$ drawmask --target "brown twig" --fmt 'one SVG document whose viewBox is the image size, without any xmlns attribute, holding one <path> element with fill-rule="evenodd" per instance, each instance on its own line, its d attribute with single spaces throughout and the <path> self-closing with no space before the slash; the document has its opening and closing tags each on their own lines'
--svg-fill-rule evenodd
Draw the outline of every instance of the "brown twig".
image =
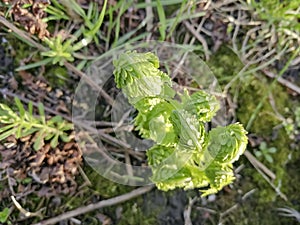
<svg viewBox="0 0 300 225">
<path fill-rule="evenodd" d="M 250 162 L 255 168 L 257 167 L 259 168 L 266 174 L 272 179 L 270 180 L 274 180 L 276 179 L 276 175 L 270 170 L 262 163 L 255 158 L 250 152 L 246 150 L 244 154 Z"/>
<path fill-rule="evenodd" d="M 76 74 L 81 78 L 89 85 L 96 90 L 100 92 L 98 93 L 106 100 L 108 104 L 113 105 L 114 101 L 102 88 L 98 86 L 96 82 L 94 81 L 84 73 L 76 68 L 75 66 L 67 62 L 64 63 L 64 64 L 68 69 Z"/>
<path fill-rule="evenodd" d="M 300 94 L 300 87 L 299 87 L 296 85 L 287 80 L 283 79 L 285 78 L 279 77 L 277 80 L 279 83 L 294 91 L 299 94 Z M 269 77 L 271 78 L 275 78 L 278 76 L 276 75 L 270 71 L 266 70 L 263 70 L 264 74 Z"/>
<path fill-rule="evenodd" d="M 42 218 L 42 216 L 41 211 L 45 209 L 46 208 L 43 208 L 36 212 L 30 212 L 24 209 L 20 204 L 15 198 L 14 196 L 11 196 L 11 198 L 13 202 L 16 207 L 22 214 L 28 218 L 31 217 L 37 217 Z"/>
<path fill-rule="evenodd" d="M 180 69 L 184 63 L 186 59 L 188 52 L 185 52 L 181 58 L 181 59 L 177 65 L 176 65 L 175 69 L 172 74 L 171 78 L 174 79 L 177 75 L 178 74 Z M 202 32 L 202 27 L 206 19 L 207 18 L 203 17 L 197 28 L 196 33 L 200 33 L 201 30 Z M 192 46 L 194 43 L 196 39 L 195 36 L 193 36 L 190 41 L 189 45 Z M 189 34 L 190 33 L 186 33 L 184 41 L 184 44 L 186 44 L 188 40 Z M 206 4 L 208 5 L 211 3 Z"/>
<path fill-rule="evenodd" d="M 76 216 L 90 212 L 94 210 L 109 206 L 115 205 L 129 200 L 138 196 L 146 193 L 150 191 L 154 186 L 152 184 L 151 186 L 147 186 L 136 189 L 130 192 L 110 199 L 104 200 L 101 201 L 97 203 L 93 203 L 86 206 L 80 207 L 78 208 L 54 217 L 43 221 L 41 221 L 33 225 L 45 225 L 54 224 L 63 220 L 69 219 Z"/>
<path fill-rule="evenodd" d="M 198 41 L 200 41 L 203 47 L 205 56 L 207 61 L 208 59 L 209 61 L 209 51 L 208 46 L 206 41 L 194 28 L 189 22 L 185 21 L 183 22 L 184 24 L 191 33 L 195 36 Z"/>
<path fill-rule="evenodd" d="M 199 198 L 195 197 L 193 199 L 189 198 L 189 202 L 188 206 L 184 211 L 184 219 L 185 223 L 183 224 L 188 225 L 192 225 L 192 222 L 190 216 L 191 216 L 192 208 L 194 204 L 197 200 Z"/>
<path fill-rule="evenodd" d="M 125 154 L 126 151 L 130 156 L 131 156 L 135 158 L 140 161 L 143 161 L 145 156 L 145 152 L 137 151 L 133 150 L 133 149 L 117 148 L 111 147 L 107 147 L 108 151 L 111 152 L 121 153 Z"/>
<path fill-rule="evenodd" d="M 270 185 L 283 200 L 288 201 L 287 196 L 278 189 L 270 179 L 266 176 L 266 172 L 268 169 L 255 158 L 250 152 L 247 151 L 244 153 L 248 159 L 254 167 L 262 176 Z M 264 171 L 260 170 L 263 169 L 264 169 Z M 272 174 L 268 174 L 269 176 Z M 252 162 L 256 162 L 257 163 L 254 163 Z M 274 175 L 276 178 L 275 174 Z M 265 170 L 266 168 L 267 170 Z M 269 172 L 271 172 L 270 170 Z"/>
<path fill-rule="evenodd" d="M 98 131 L 106 133 L 113 133 L 122 131 L 126 131 L 129 132 L 133 130 L 134 128 L 134 126 L 132 125 L 122 125 L 124 126 L 120 126 L 116 128 L 115 127 L 105 128 L 99 129 Z"/>
</svg>

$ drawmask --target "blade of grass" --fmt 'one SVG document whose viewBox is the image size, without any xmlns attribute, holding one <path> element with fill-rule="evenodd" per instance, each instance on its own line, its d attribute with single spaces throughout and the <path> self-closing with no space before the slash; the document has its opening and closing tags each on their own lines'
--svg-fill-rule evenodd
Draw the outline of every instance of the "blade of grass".
<svg viewBox="0 0 300 225">
<path fill-rule="evenodd" d="M 48 64 L 48 63 L 52 62 L 52 58 L 46 58 L 46 59 L 39 61 L 35 63 L 30 64 L 23 66 L 21 66 L 15 69 L 17 71 L 27 70 L 30 69 L 44 65 Z"/>
<path fill-rule="evenodd" d="M 135 33 L 147 24 L 147 20 L 146 19 L 141 22 L 143 23 L 140 23 L 138 27 L 122 36 L 117 42 L 114 47 L 118 46 L 124 43 L 129 40 L 131 36 L 135 34 Z M 146 35 L 149 33 L 144 33 L 146 37 Z"/>
<path fill-rule="evenodd" d="M 122 4 L 118 13 L 117 19 L 116 21 L 115 34 L 115 38 L 113 43 L 112 45 L 113 49 L 117 44 L 119 38 L 120 28 L 121 21 L 121 17 L 126 10 L 128 9 L 129 5 L 124 3 L 127 3 L 124 1 L 122 1 Z"/>
<path fill-rule="evenodd" d="M 63 11 L 65 11 L 65 8 L 61 5 L 63 4 L 61 4 L 56 0 L 51 0 L 51 3 L 56 7 L 54 8 L 58 8 L 62 10 Z"/>
<path fill-rule="evenodd" d="M 4 16 L 5 16 L 6 19 L 9 15 L 11 11 L 15 4 L 11 4 L 7 10 Z M 5 6 L 4 4 L 3 6 Z"/>
<path fill-rule="evenodd" d="M 78 70 L 82 70 L 84 68 L 88 61 L 86 60 L 82 60 L 76 67 Z"/>
<path fill-rule="evenodd" d="M 60 10 L 52 6 L 49 6 L 43 11 L 47 12 L 47 13 L 52 15 L 53 16 L 49 16 L 41 20 L 44 22 L 47 22 L 51 20 L 58 20 L 62 19 L 69 20 L 69 18 L 66 13 L 62 10 Z"/>
<path fill-rule="evenodd" d="M 147 38 L 148 33 L 143 33 L 133 38 L 130 39 L 126 39 L 128 40 L 127 42 L 124 38 L 123 40 L 123 37 L 118 40 L 121 42 L 117 42 L 119 43 L 115 46 L 123 45 L 126 41 L 126 44 L 129 44 L 134 43 L 134 42 L 143 40 L 146 36 Z"/>
<path fill-rule="evenodd" d="M 25 32 L 19 29 L 13 24 L 7 20 L 0 14 L 0 23 L 1 23 L 12 31 L 11 33 L 16 36 L 16 37 L 30 46 L 37 48 L 40 50 L 44 51 L 48 49 L 44 47 L 44 46 L 36 42 L 35 40 L 37 40 L 34 36 L 30 36 Z"/>
<path fill-rule="evenodd" d="M 93 2 L 91 2 L 90 1 L 88 10 L 87 14 L 87 18 L 90 19 L 91 19 L 93 10 L 94 8 L 95 7 Z"/>
<path fill-rule="evenodd" d="M 206 15 L 206 12 L 196 12 L 198 13 L 194 13 L 192 14 L 188 13 L 181 15 L 181 17 L 170 18 L 166 20 L 167 27 L 168 26 L 172 26 L 174 24 L 176 25 L 181 22 L 188 19 L 192 19 L 201 17 Z M 175 24 L 175 22 L 177 18 L 177 22 Z"/>
<path fill-rule="evenodd" d="M 111 33 L 114 26 L 113 17 L 113 7 L 110 7 L 108 10 L 109 19 L 108 28 L 107 34 L 105 42 L 106 43 L 105 45 L 105 49 L 108 50 L 109 46 L 109 42 Z"/>
<path fill-rule="evenodd" d="M 89 31 L 87 35 L 89 36 L 89 35 L 93 36 L 96 35 L 96 34 L 100 28 L 103 22 L 103 21 L 105 14 L 107 4 L 107 0 L 104 0 L 104 3 L 102 8 L 101 11 L 100 15 L 93 29 Z"/>
<path fill-rule="evenodd" d="M 183 13 L 185 8 L 186 8 L 187 0 L 186 0 L 182 1 L 182 2 L 179 12 L 175 18 L 174 22 L 172 22 L 172 24 L 170 28 L 170 30 L 168 34 L 167 38 L 170 38 L 176 27 L 179 22 L 179 18 L 181 17 Z"/>
<path fill-rule="evenodd" d="M 160 0 L 157 0 L 157 9 L 159 20 L 160 21 L 159 24 L 159 30 L 161 38 L 161 40 L 165 40 L 166 34 L 166 19 L 165 12 Z"/>
<path fill-rule="evenodd" d="M 62 1 L 65 6 L 70 6 L 71 9 L 82 18 L 85 20 L 87 19 L 87 17 L 84 10 L 82 8 L 75 0 L 70 0 L 68 1 L 64 0 Z"/>
<path fill-rule="evenodd" d="M 149 3 L 142 3 L 136 4 L 135 8 L 138 9 L 145 8 L 149 6 L 153 7 L 157 7 L 157 3 L 156 1 L 152 1 L 149 5 Z M 162 0 L 161 3 L 164 6 L 173 5 L 182 3 L 182 0 Z"/>
</svg>

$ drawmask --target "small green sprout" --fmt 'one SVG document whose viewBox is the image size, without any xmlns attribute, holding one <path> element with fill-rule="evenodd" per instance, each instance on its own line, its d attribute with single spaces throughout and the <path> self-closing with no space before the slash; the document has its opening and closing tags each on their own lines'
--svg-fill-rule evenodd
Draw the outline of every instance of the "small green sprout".
<svg viewBox="0 0 300 225">
<path fill-rule="evenodd" d="M 1 211 L 0 212 L 0 222 L 2 223 L 6 223 L 8 219 L 10 212 L 9 208 L 5 207 L 7 208 L 5 208 Z"/>
<path fill-rule="evenodd" d="M 259 146 L 259 150 L 255 150 L 255 153 L 256 157 L 261 158 L 263 157 L 266 160 L 270 163 L 273 163 L 274 160 L 273 159 L 272 154 L 275 154 L 277 151 L 278 150 L 274 147 L 270 147 L 270 148 L 268 147 L 266 142 L 262 141 L 264 142 L 261 142 Z"/>
<path fill-rule="evenodd" d="M 57 35 L 59 36 L 53 38 L 47 39 L 49 38 L 44 38 L 45 43 L 49 46 L 50 50 L 45 52 L 42 52 L 41 55 L 44 56 L 51 58 L 52 58 L 52 63 L 55 64 L 59 63 L 60 66 L 63 66 L 64 62 L 69 61 L 74 61 L 74 57 L 72 55 L 73 51 L 72 44 L 72 39 L 71 39 L 64 41 L 63 42 L 62 37 L 61 35 Z"/>
</svg>

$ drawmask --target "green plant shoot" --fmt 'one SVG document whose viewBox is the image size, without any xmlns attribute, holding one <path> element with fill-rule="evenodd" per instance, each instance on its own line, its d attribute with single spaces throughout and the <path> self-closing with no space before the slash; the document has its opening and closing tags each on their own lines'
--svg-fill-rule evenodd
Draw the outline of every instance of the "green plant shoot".
<svg viewBox="0 0 300 225">
<path fill-rule="evenodd" d="M 259 151 L 257 148 L 254 153 L 255 153 L 255 156 L 259 158 L 261 157 L 266 158 L 264 159 L 270 163 L 273 163 L 274 161 L 272 155 L 273 154 L 277 152 L 277 149 L 274 147 L 268 147 L 266 142 L 262 141 L 264 142 L 261 142 L 259 146 Z"/>
<path fill-rule="evenodd" d="M 51 147 L 55 148 L 58 145 L 59 139 L 65 142 L 70 141 L 69 136 L 66 132 L 73 129 L 73 124 L 69 123 L 65 121 L 59 116 L 52 117 L 50 120 L 46 120 L 44 109 L 43 105 L 41 103 L 38 105 L 39 117 L 35 117 L 33 114 L 33 107 L 32 102 L 29 102 L 28 107 L 28 111 L 26 111 L 24 107 L 18 98 L 15 98 L 15 102 L 19 112 L 18 114 L 5 104 L 0 104 L 0 141 L 3 140 L 9 136 L 14 135 L 18 138 L 24 137 L 29 135 L 34 134 L 35 141 L 33 146 L 36 151 L 43 147 L 45 140 L 50 142 Z"/>
<path fill-rule="evenodd" d="M 5 208 L 1 211 L 0 212 L 0 222 L 3 223 L 7 222 L 10 212 L 9 208 L 5 207 L 7 208 Z"/>
<path fill-rule="evenodd" d="M 175 92 L 172 88 L 172 82 L 169 76 L 165 73 L 159 70 L 159 60 L 157 56 L 150 52 L 144 53 L 138 53 L 134 51 L 130 51 L 119 55 L 119 58 L 113 61 L 116 86 L 121 89 L 138 113 L 135 119 L 135 126 L 142 138 L 153 140 L 156 144 L 147 151 L 148 162 L 151 167 L 153 173 L 151 178 L 158 188 L 165 191 L 173 189 L 177 187 L 187 189 L 198 188 L 202 188 L 203 195 L 206 195 L 217 192 L 234 180 L 233 167 L 232 163 L 238 160 L 239 156 L 245 151 L 248 140 L 243 126 L 237 123 L 224 127 L 217 127 L 208 132 L 205 129 L 205 123 L 211 121 L 219 108 L 219 103 L 215 97 L 203 91 L 199 91 L 190 95 L 186 90 L 184 93 L 177 93 L 178 98 L 175 99 Z"/>
</svg>

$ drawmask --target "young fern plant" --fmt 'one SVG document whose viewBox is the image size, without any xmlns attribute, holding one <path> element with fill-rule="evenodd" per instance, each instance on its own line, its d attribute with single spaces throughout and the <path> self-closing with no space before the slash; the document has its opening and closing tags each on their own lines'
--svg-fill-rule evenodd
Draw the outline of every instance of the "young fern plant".
<svg viewBox="0 0 300 225">
<path fill-rule="evenodd" d="M 141 137 L 153 140 L 156 144 L 147 151 L 148 162 L 152 170 L 152 180 L 158 188 L 165 191 L 173 189 L 178 187 L 186 189 L 197 188 L 202 188 L 203 195 L 208 195 L 217 192 L 234 180 L 234 176 L 232 163 L 237 160 L 241 154 L 245 151 L 248 139 L 247 140 L 246 132 L 241 124 L 236 123 L 225 127 L 217 127 L 208 132 L 205 129 L 205 123 L 211 121 L 220 107 L 219 103 L 215 97 L 204 91 L 199 91 L 190 95 L 186 90 L 183 94 L 177 93 L 180 100 L 175 99 L 175 92 L 172 88 L 172 82 L 169 76 L 163 72 L 159 70 L 159 60 L 157 56 L 152 53 L 139 53 L 130 51 L 119 55 L 119 58 L 113 61 L 115 68 L 114 72 L 116 85 L 120 88 L 127 97 L 130 103 L 134 106 L 138 113 L 135 119 L 136 129 L 140 132 Z"/>
<path fill-rule="evenodd" d="M 54 148 L 58 145 L 59 139 L 65 142 L 70 141 L 69 134 L 68 136 L 67 131 L 73 130 L 73 124 L 69 123 L 65 121 L 59 116 L 52 117 L 50 120 L 46 120 L 43 104 L 39 103 L 38 106 L 39 117 L 35 117 L 33 114 L 33 106 L 32 102 L 29 102 L 28 107 L 28 111 L 26 111 L 23 105 L 19 99 L 15 97 L 15 103 L 18 109 L 18 113 L 14 112 L 11 108 L 4 104 L 0 104 L 0 141 L 12 135 L 14 135 L 18 138 L 24 137 L 33 134 L 35 135 L 35 139 L 33 147 L 36 151 L 42 148 L 44 144 L 44 141 L 50 141 L 50 145 Z"/>
</svg>

